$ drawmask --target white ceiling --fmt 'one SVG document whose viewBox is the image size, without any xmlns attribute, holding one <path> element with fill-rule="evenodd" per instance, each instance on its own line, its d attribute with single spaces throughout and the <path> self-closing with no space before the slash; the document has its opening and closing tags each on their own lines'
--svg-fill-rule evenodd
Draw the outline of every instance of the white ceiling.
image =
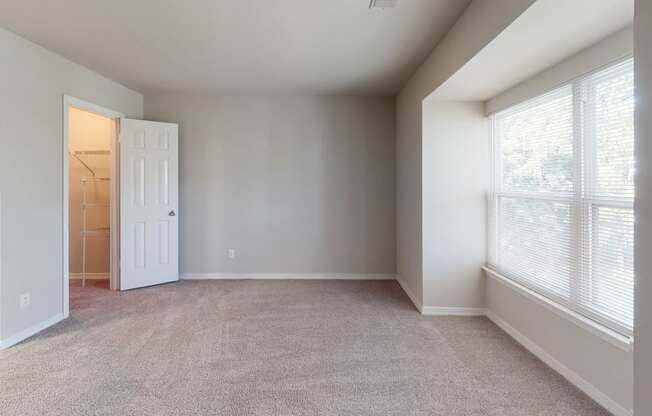
<svg viewBox="0 0 652 416">
<path fill-rule="evenodd" d="M 369 10 L 369 0 L 78 0 L 54 1 L 29 0 L 2 0 L 0 7 L 0 25 L 26 38 L 133 89 L 145 93 L 167 92 L 241 94 L 321 94 L 394 95 L 425 58 L 467 5 L 470 0 L 399 0 L 395 8 Z"/>
<path fill-rule="evenodd" d="M 634 0 L 538 0 L 508 27 L 428 98 L 440 100 L 483 101 L 490 99 L 509 88 L 541 72 L 632 23 L 634 15 Z"/>
</svg>

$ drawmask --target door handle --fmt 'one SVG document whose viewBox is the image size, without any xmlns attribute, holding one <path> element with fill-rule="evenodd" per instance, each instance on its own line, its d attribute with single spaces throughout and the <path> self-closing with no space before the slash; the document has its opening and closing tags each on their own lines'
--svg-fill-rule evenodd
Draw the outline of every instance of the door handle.
<svg viewBox="0 0 652 416">
<path fill-rule="evenodd" d="M 176 214 L 174 210 L 172 210 L 167 214 L 172 217 L 176 216 Z"/>
</svg>

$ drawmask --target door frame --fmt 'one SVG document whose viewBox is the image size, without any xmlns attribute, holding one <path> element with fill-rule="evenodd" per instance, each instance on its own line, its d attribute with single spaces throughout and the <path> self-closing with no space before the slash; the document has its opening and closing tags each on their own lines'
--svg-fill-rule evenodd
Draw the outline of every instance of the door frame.
<svg viewBox="0 0 652 416">
<path fill-rule="evenodd" d="M 63 315 L 64 319 L 69 317 L 69 189 L 70 182 L 69 173 L 69 120 L 69 108 L 74 108 L 96 114 L 114 120 L 114 131 L 111 138 L 110 183 L 110 286 L 111 290 L 119 290 L 119 169 L 118 165 L 119 157 L 118 153 L 119 149 L 118 143 L 119 139 L 119 119 L 125 117 L 124 114 L 75 97 L 63 94 L 63 124 L 62 165 L 63 169 L 62 176 L 62 185 L 63 218 L 62 236 L 63 246 L 62 295 Z"/>
</svg>

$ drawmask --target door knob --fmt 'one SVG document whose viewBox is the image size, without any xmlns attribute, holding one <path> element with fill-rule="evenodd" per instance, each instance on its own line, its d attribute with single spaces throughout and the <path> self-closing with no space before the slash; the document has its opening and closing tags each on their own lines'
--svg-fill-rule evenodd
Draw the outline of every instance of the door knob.
<svg viewBox="0 0 652 416">
<path fill-rule="evenodd" d="M 174 210 L 170 211 L 168 215 L 174 217 L 176 214 Z"/>
</svg>

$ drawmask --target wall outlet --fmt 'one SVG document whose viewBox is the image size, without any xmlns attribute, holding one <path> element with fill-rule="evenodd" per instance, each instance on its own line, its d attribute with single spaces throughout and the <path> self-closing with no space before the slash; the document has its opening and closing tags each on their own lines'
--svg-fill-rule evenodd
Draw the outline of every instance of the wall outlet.
<svg viewBox="0 0 652 416">
<path fill-rule="evenodd" d="M 229 259 L 235 259 L 235 249 L 228 249 L 228 255 Z"/>
<path fill-rule="evenodd" d="M 19 300 L 20 308 L 23 309 L 24 309 L 30 306 L 31 302 L 30 293 L 24 293 L 19 296 Z"/>
</svg>

